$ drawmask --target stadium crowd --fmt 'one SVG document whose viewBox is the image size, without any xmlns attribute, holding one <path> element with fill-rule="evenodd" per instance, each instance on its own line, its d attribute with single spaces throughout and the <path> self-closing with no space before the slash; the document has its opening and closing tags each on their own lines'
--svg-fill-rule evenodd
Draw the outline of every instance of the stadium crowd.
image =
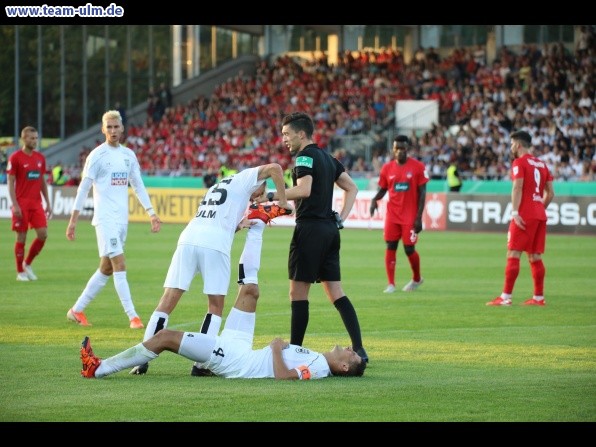
<svg viewBox="0 0 596 447">
<path fill-rule="evenodd" d="M 391 156 L 387 143 L 393 135 L 395 101 L 406 99 L 438 100 L 439 104 L 439 122 L 426 132 L 410 134 L 413 147 L 411 155 L 425 163 L 433 179 L 443 179 L 451 161 L 456 161 L 459 173 L 465 179 L 507 179 L 511 161 L 508 156 L 509 133 L 514 129 L 526 129 L 533 137 L 532 143 L 538 156 L 546 162 L 558 181 L 596 181 L 596 108 L 594 74 L 595 43 L 593 38 L 588 47 L 569 51 L 563 44 L 523 45 L 517 53 L 506 47 L 500 49 L 495 60 L 488 65 L 483 47 L 456 49 L 443 59 L 433 48 L 418 50 L 408 65 L 399 50 L 344 52 L 336 65 L 329 64 L 326 56 L 305 60 L 282 55 L 271 63 L 261 61 L 254 76 L 239 75 L 220 84 L 209 98 L 201 96 L 184 105 L 172 105 L 156 115 L 152 100 L 144 124 L 128 126 L 125 144 L 136 152 L 144 175 L 201 176 L 218 174 L 227 169 L 239 169 L 277 161 L 285 168 L 291 167 L 291 157 L 282 142 L 277 124 L 284 115 L 298 110 L 312 114 L 316 125 L 314 141 L 334 154 L 355 176 L 376 177 L 383 163 Z M 367 160 L 343 148 L 341 136 L 370 135 L 374 140 L 371 159 Z M 79 165 L 68 167 L 69 177 L 75 180 L 91 148 L 82 148 Z"/>
</svg>

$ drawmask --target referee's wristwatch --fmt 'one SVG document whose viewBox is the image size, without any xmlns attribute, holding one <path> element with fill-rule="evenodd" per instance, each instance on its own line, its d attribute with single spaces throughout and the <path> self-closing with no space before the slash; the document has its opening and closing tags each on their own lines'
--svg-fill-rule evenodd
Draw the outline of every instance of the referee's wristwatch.
<svg viewBox="0 0 596 447">
<path fill-rule="evenodd" d="M 273 201 L 274 197 L 274 192 L 268 192 L 266 196 L 268 201 Z"/>
</svg>

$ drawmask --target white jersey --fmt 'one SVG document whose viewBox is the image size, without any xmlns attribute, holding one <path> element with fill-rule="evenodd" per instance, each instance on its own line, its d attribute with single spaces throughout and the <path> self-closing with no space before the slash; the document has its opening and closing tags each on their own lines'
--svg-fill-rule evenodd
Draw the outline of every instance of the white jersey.
<svg viewBox="0 0 596 447">
<path fill-rule="evenodd" d="M 226 378 L 274 378 L 273 355 L 270 346 L 257 350 L 252 350 L 250 345 L 240 343 L 232 337 L 220 336 L 217 341 L 209 362 L 203 365 L 217 375 Z M 315 352 L 301 346 L 291 344 L 286 348 L 282 350 L 282 357 L 288 369 L 296 369 L 301 380 L 311 380 L 324 378 L 332 375 L 327 361 L 322 353 Z"/>
<path fill-rule="evenodd" d="M 182 338 L 178 353 L 187 358 L 202 362 L 203 366 L 219 376 L 227 378 L 274 378 L 273 355 L 271 347 L 267 346 L 261 349 L 253 350 L 253 344 L 256 316 L 255 312 L 245 312 L 233 307 L 226 319 L 224 328 L 219 336 L 215 337 L 197 333 L 185 332 Z M 297 370 L 299 380 L 321 379 L 332 375 L 328 362 L 323 354 L 297 345 L 290 344 L 282 352 L 282 357 L 287 368 Z"/>
<path fill-rule="evenodd" d="M 91 225 L 97 225 L 101 223 L 122 224 L 127 224 L 129 220 L 128 188 L 129 184 L 133 187 L 135 193 L 140 202 L 145 209 L 151 208 L 151 201 L 142 180 L 139 163 L 135 154 L 132 150 L 122 145 L 116 148 L 104 142 L 89 153 L 82 174 L 82 179 L 88 178 L 93 181 L 93 191 L 94 213 Z"/>
<path fill-rule="evenodd" d="M 231 252 L 234 235 L 238 224 L 242 219 L 249 204 L 250 197 L 265 180 L 258 180 L 258 167 L 246 169 L 223 179 L 208 189 L 199 206 L 195 216 L 181 233 L 177 244 L 194 245 L 213 249 L 227 254 Z"/>
</svg>

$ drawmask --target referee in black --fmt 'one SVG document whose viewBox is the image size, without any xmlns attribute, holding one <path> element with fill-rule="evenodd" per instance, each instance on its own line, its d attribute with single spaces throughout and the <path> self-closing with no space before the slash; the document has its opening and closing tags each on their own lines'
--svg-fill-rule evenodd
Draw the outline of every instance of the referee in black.
<svg viewBox="0 0 596 447">
<path fill-rule="evenodd" d="M 359 321 L 354 307 L 342 288 L 340 266 L 340 230 L 354 204 L 358 190 L 357 186 L 339 161 L 317 146 L 312 139 L 314 125 L 310 116 L 304 113 L 297 112 L 284 117 L 282 124 L 282 142 L 289 148 L 291 156 L 296 156 L 292 176 L 293 187 L 286 190 L 286 199 L 295 201 L 295 217 L 296 223 L 289 249 L 288 269 L 290 282 L 291 316 L 290 344 L 302 345 L 309 320 L 309 304 L 308 297 L 311 284 L 321 282 L 326 294 L 338 311 L 350 337 L 353 349 L 368 363 L 368 356 L 363 346 Z M 332 207 L 335 184 L 344 191 L 343 209 L 337 214 Z M 276 200 L 275 193 L 269 192 L 259 198 L 260 202 Z"/>
</svg>

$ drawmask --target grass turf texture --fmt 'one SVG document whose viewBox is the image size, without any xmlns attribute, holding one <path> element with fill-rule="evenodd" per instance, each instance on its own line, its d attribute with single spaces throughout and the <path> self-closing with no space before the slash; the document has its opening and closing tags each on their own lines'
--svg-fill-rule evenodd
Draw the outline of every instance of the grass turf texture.
<svg viewBox="0 0 596 447">
<path fill-rule="evenodd" d="M 98 264 L 94 230 L 86 220 L 79 223 L 75 243 L 65 239 L 66 221 L 51 221 L 46 246 L 33 265 L 39 281 L 17 283 L 13 255 L 14 238 L 8 218 L 0 220 L 1 295 L 0 308 L 0 422 L 131 421 L 230 421 L 520 422 L 592 422 L 596 420 L 596 237 L 548 235 L 546 259 L 546 308 L 520 306 L 532 293 L 530 269 L 524 256 L 510 309 L 484 306 L 501 291 L 505 261 L 505 234 L 423 232 L 418 245 L 425 284 L 413 294 L 399 291 L 411 276 L 401 243 L 398 252 L 396 294 L 385 294 L 384 249 L 381 230 L 342 229 L 342 272 L 344 289 L 358 312 L 370 364 L 362 378 L 333 378 L 309 382 L 286 382 L 267 379 L 241 380 L 189 376 L 192 362 L 168 351 L 152 362 L 147 376 L 130 376 L 127 370 L 99 381 L 80 378 L 79 344 L 89 334 L 96 355 L 108 357 L 143 340 L 143 330 L 131 330 L 111 281 L 85 311 L 93 327 L 82 327 L 67 321 L 65 316 Z M 164 225 L 160 233 L 152 235 L 148 224 L 130 224 L 126 251 L 129 282 L 138 314 L 146 323 L 162 292 L 162 284 L 182 225 Z M 286 265 L 291 228 L 272 227 L 265 230 L 260 280 L 261 293 L 254 347 L 262 347 L 275 337 L 289 338 L 290 311 Z M 335 344 L 350 344 L 337 310 L 326 300 L 320 285 L 313 285 L 305 346 L 324 352 Z M 198 330 L 207 305 L 199 275 L 170 318 L 170 329 Z M 226 305 L 226 315 L 237 294 L 236 267 L 246 234 L 237 233 L 232 254 L 232 279 Z M 27 249 L 35 236 L 29 231 Z"/>
</svg>

